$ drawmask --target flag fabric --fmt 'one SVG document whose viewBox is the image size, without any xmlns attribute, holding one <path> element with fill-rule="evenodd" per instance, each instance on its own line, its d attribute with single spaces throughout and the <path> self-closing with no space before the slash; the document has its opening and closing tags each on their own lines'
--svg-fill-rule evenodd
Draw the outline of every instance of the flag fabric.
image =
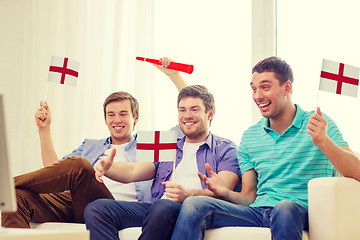
<svg viewBox="0 0 360 240">
<path fill-rule="evenodd" d="M 137 145 L 136 160 L 140 162 L 156 162 L 175 161 L 176 156 L 177 138 L 177 131 L 139 131 L 137 137 Z"/>
<path fill-rule="evenodd" d="M 79 69 L 79 62 L 76 61 L 65 57 L 52 56 L 49 71 L 48 81 L 72 86 L 76 87 L 78 75 Z"/>
<path fill-rule="evenodd" d="M 325 59 L 323 59 L 322 72 L 321 70 L 319 90 L 325 91 L 348 96 L 357 97 L 359 81 L 359 77 L 360 69 L 356 67 L 342 63 L 340 63 Z"/>
</svg>

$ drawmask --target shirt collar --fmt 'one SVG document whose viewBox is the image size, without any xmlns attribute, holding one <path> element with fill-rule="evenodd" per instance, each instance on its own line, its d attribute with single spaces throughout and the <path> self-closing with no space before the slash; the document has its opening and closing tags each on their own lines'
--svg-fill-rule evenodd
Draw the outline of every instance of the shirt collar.
<svg viewBox="0 0 360 240">
<path fill-rule="evenodd" d="M 213 136 L 211 132 L 210 131 L 209 135 L 206 140 L 204 144 L 203 145 L 207 144 L 209 148 L 212 149 L 213 143 Z M 186 136 L 184 136 L 184 137 L 179 140 L 178 139 L 177 147 L 181 150 L 183 150 L 183 148 L 185 141 Z"/>
<path fill-rule="evenodd" d="M 126 147 L 125 146 L 125 150 L 129 150 L 135 143 L 136 145 L 137 134 L 135 134 L 128 143 Z M 112 142 L 111 137 L 108 137 L 104 143 L 104 145 L 108 145 L 112 144 Z"/>
</svg>

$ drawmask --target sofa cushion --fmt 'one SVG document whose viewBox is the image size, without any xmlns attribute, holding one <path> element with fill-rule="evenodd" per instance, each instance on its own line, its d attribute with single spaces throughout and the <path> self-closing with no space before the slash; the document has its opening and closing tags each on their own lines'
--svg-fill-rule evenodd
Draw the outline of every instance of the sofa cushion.
<svg viewBox="0 0 360 240">
<path fill-rule="evenodd" d="M 232 239 L 261 240 L 270 240 L 271 238 L 270 230 L 268 228 L 248 227 L 222 227 L 224 228 L 213 229 L 207 230 L 205 234 L 205 240 Z M 86 230 L 85 226 L 84 224 L 68 223 L 62 223 L 49 222 L 45 223 L 31 223 L 31 228 L 48 229 L 65 229 L 70 231 L 73 230 Z M 119 231 L 119 238 L 122 240 L 137 240 L 141 233 L 141 227 L 135 227 L 133 228 L 129 228 Z M 303 240 L 308 240 L 308 233 L 303 231 Z"/>
</svg>

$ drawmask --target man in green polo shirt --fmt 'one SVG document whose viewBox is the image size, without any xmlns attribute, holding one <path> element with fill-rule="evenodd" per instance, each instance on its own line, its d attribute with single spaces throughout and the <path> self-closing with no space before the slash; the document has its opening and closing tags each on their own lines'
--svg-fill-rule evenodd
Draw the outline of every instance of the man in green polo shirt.
<svg viewBox="0 0 360 240">
<path fill-rule="evenodd" d="M 238 152 L 238 158 L 242 176 L 242 192 L 235 192 L 225 187 L 221 178 L 213 172 L 211 168 L 206 166 L 211 178 L 199 174 L 199 176 L 213 192 L 223 200 L 201 196 L 187 198 L 184 202 L 174 230 L 172 239 L 203 239 L 205 230 L 228 226 L 267 227 L 271 229 L 273 239 L 302 240 L 302 230 L 308 230 L 308 210 L 307 183 L 312 178 L 333 176 L 337 169 L 344 176 L 353 178 L 360 181 L 360 161 L 353 153 L 343 139 L 338 128 L 331 118 L 321 112 L 319 108 L 312 112 L 305 111 L 292 102 L 292 92 L 293 76 L 291 68 L 286 62 L 276 57 L 270 57 L 259 62 L 252 70 L 253 75 L 250 85 L 253 92 L 253 99 L 264 118 L 244 132 Z"/>
</svg>

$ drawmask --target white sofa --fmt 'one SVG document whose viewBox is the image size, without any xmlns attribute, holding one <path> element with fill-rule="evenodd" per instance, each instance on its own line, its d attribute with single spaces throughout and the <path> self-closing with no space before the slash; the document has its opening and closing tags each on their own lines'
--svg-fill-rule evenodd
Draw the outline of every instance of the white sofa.
<svg viewBox="0 0 360 240">
<path fill-rule="evenodd" d="M 360 240 L 360 222 L 359 218 L 360 214 L 360 182 L 354 180 L 349 178 L 339 177 L 332 177 L 328 178 L 319 178 L 311 180 L 308 185 L 309 189 L 309 233 L 304 231 L 303 240 Z M 269 229 L 265 228 L 247 227 L 225 227 L 223 228 L 207 230 L 204 236 L 206 240 L 230 239 L 263 240 L 271 240 L 271 235 Z M 85 230 L 85 226 L 81 224 L 53 223 L 42 223 L 40 224 L 32 224 L 32 228 L 44 228 L 81 229 Z M 141 228 L 130 228 L 119 231 L 120 240 L 136 240 L 141 232 Z"/>
</svg>

